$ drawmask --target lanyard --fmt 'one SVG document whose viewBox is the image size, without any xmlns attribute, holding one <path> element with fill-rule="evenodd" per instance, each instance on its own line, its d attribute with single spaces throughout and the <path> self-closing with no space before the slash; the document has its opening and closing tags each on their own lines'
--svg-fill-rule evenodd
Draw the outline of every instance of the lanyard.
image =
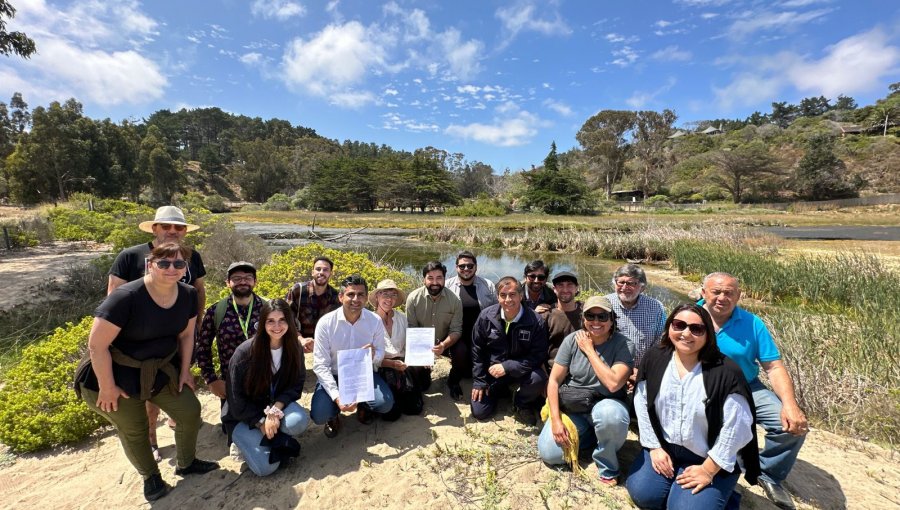
<svg viewBox="0 0 900 510">
<path fill-rule="evenodd" d="M 251 295 L 249 303 L 247 316 L 243 320 L 241 317 L 236 303 L 234 299 L 232 301 L 233 307 L 236 313 L 240 327 L 241 326 L 245 339 L 249 339 L 248 333 L 248 329 L 252 313 L 252 310 L 254 302 L 254 298 L 252 294 Z"/>
</svg>

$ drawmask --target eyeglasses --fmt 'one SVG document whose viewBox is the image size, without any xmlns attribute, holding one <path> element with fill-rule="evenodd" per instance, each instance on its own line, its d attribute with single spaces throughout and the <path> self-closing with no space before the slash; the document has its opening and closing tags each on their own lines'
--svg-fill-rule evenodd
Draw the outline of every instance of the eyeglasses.
<svg viewBox="0 0 900 510">
<path fill-rule="evenodd" d="M 526 278 L 530 280 L 544 281 L 547 279 L 547 275 L 543 274 L 531 273 L 533 274 L 528 274 L 527 273 Z"/>
<path fill-rule="evenodd" d="M 162 230 L 163 230 L 167 231 L 173 229 L 176 231 L 183 231 L 187 229 L 186 225 L 185 225 L 159 223 L 155 225 L 159 226 Z"/>
<path fill-rule="evenodd" d="M 701 323 L 697 323 L 689 324 L 684 321 L 676 319 L 672 319 L 671 326 L 673 331 L 680 332 L 688 329 L 693 336 L 701 336 L 705 334 L 707 330 L 706 326 Z"/>
<path fill-rule="evenodd" d="M 474 268 L 476 264 L 466 263 L 464 264 L 459 264 L 458 263 L 457 268 L 463 270 L 470 270 Z"/>
<path fill-rule="evenodd" d="M 160 269 L 167 270 L 170 266 L 174 266 L 175 269 L 183 269 L 188 265 L 184 260 L 180 259 L 172 261 L 165 259 L 155 261 L 156 266 Z"/>
<path fill-rule="evenodd" d="M 243 282 L 252 283 L 255 277 L 251 276 L 233 276 L 229 278 L 229 280 L 235 283 L 241 283 Z"/>
<path fill-rule="evenodd" d="M 619 287 L 627 287 L 634 288 L 640 285 L 640 281 L 627 280 L 629 281 L 617 281 L 616 280 L 615 285 Z"/>
<path fill-rule="evenodd" d="M 582 317 L 587 321 L 596 321 L 605 322 L 610 320 L 611 316 L 610 312 L 603 311 L 603 312 L 596 313 L 584 312 Z"/>
</svg>

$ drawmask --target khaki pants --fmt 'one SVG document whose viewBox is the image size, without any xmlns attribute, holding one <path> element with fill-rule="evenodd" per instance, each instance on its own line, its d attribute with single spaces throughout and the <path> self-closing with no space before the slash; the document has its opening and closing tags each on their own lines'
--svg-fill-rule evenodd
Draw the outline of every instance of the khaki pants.
<svg viewBox="0 0 900 510">
<path fill-rule="evenodd" d="M 115 426 L 123 449 L 130 462 L 145 479 L 160 472 L 158 466 L 153 457 L 149 439 L 149 426 L 144 401 L 135 397 L 119 399 L 117 412 L 105 412 L 96 407 L 97 392 L 82 387 L 82 396 L 89 408 L 102 416 Z M 202 421 L 200 415 L 200 404 L 192 390 L 187 386 L 179 393 L 173 393 L 167 385 L 156 395 L 149 399 L 176 421 L 177 425 L 175 429 L 176 459 L 178 467 L 187 467 L 192 463 L 195 457 L 197 438 Z"/>
</svg>

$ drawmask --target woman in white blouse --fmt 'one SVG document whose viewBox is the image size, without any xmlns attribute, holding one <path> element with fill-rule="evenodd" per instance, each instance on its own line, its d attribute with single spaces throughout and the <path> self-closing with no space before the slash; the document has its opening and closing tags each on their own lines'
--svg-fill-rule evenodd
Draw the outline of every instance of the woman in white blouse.
<svg viewBox="0 0 900 510">
<path fill-rule="evenodd" d="M 740 472 L 737 461 L 740 455 L 748 482 L 754 485 L 760 471 L 755 433 L 752 395 L 739 367 L 731 360 L 723 356 L 717 347 L 713 323 L 707 311 L 695 304 L 685 304 L 675 308 L 668 318 L 659 345 L 646 353 L 640 366 L 634 402 L 639 424 L 642 454 L 636 459 L 625 486 L 638 508 L 659 509 L 718 509 L 739 507 L 740 495 L 734 491 Z"/>
<path fill-rule="evenodd" d="M 369 296 L 369 300 L 376 313 L 382 320 L 385 332 L 385 355 L 378 372 L 390 387 L 394 395 L 394 407 L 388 412 L 383 414 L 382 418 L 388 421 L 394 421 L 400 418 L 401 414 L 416 415 L 421 413 L 423 406 L 423 395 L 411 372 L 407 372 L 407 366 L 404 361 L 405 354 L 406 332 L 408 325 L 407 317 L 404 313 L 394 309 L 397 305 L 406 301 L 405 295 L 392 279 L 387 279 L 380 282 Z"/>
</svg>

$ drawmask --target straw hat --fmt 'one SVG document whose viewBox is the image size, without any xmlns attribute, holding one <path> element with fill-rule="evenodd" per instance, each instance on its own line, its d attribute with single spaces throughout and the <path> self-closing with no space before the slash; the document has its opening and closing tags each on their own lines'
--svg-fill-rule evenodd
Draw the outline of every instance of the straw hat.
<svg viewBox="0 0 900 510">
<path fill-rule="evenodd" d="M 380 291 L 389 290 L 395 290 L 398 294 L 398 304 L 405 303 L 406 297 L 405 293 L 402 291 L 392 279 L 386 279 L 379 282 L 375 289 L 369 295 L 369 302 L 372 306 L 377 308 L 377 295 Z"/>
<path fill-rule="evenodd" d="M 152 229 L 153 225 L 163 223 L 177 225 L 183 225 L 187 227 L 186 231 L 191 232 L 200 228 L 198 225 L 187 223 L 181 209 L 175 206 L 162 206 L 157 209 L 154 220 L 141 222 L 138 228 L 144 232 L 153 233 Z"/>
</svg>

